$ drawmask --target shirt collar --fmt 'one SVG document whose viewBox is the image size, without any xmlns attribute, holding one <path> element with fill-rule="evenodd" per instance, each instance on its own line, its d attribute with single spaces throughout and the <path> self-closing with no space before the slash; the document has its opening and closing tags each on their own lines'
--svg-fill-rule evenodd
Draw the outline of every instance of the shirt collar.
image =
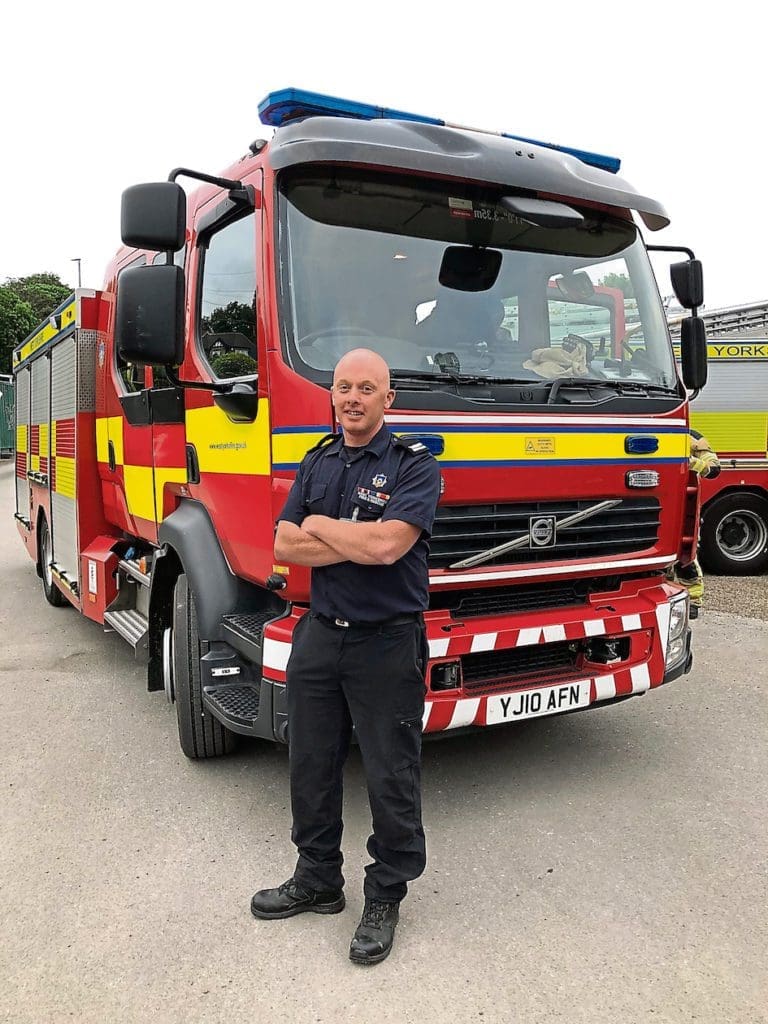
<svg viewBox="0 0 768 1024">
<path fill-rule="evenodd" d="M 381 457 L 385 453 L 390 442 L 391 434 L 386 424 L 382 424 L 382 426 L 375 436 L 365 446 L 361 446 L 360 451 L 372 453 L 377 457 Z M 330 444 L 324 453 L 326 457 L 332 455 L 341 456 L 344 445 L 344 441 L 343 434 L 339 434 L 339 439 Z"/>
</svg>

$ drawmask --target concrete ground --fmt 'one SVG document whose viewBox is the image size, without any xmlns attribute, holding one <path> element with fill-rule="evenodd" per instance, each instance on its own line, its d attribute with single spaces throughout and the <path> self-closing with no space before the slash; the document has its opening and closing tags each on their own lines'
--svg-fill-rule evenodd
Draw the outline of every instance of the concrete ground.
<svg viewBox="0 0 768 1024">
<path fill-rule="evenodd" d="M 756 1024 L 768 1021 L 768 875 L 766 871 L 768 804 L 768 622 L 710 608 L 696 624 L 694 672 L 662 690 L 609 708 L 427 743 L 424 752 L 424 809 L 430 860 L 403 907 L 395 950 L 385 964 L 359 969 L 345 959 L 357 918 L 369 816 L 360 759 L 353 751 L 347 773 L 345 838 L 348 909 L 337 917 L 302 916 L 286 921 L 256 922 L 247 909 L 252 890 L 282 881 L 292 872 L 286 750 L 254 741 L 226 760 L 192 764 L 179 752 L 174 713 L 162 694 L 146 693 L 144 674 L 123 642 L 73 611 L 49 607 L 12 522 L 12 466 L 0 462 L 0 678 L 6 711 L 0 753 L 0 1020 L 14 1024 L 256 1022 L 414 1022 L 670 1024 Z"/>
</svg>

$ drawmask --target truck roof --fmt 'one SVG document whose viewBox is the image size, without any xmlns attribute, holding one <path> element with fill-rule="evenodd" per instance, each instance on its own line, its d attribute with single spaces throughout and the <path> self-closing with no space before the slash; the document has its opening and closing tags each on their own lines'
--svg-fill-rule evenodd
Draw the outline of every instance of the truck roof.
<svg viewBox="0 0 768 1024">
<path fill-rule="evenodd" d="M 392 119 L 365 120 L 340 116 L 310 116 L 277 128 L 268 146 L 269 163 L 276 170 L 309 163 L 330 163 L 373 166 L 460 178 L 586 201 L 636 211 L 650 230 L 658 230 L 669 225 L 669 217 L 660 203 L 639 193 L 623 178 L 586 162 L 573 153 L 497 134 L 436 124 Z"/>
</svg>

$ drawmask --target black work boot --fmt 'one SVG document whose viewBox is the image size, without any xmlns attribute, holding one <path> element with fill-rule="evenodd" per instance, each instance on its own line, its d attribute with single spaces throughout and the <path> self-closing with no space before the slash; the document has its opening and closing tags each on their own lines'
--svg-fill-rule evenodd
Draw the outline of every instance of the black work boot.
<svg viewBox="0 0 768 1024">
<path fill-rule="evenodd" d="M 341 912 L 346 904 L 342 890 L 323 892 L 303 888 L 294 878 L 291 878 L 276 888 L 262 890 L 254 894 L 251 901 L 251 911 L 254 916 L 263 919 L 282 919 L 307 911 L 322 914 L 333 914 Z"/>
<path fill-rule="evenodd" d="M 350 946 L 349 959 L 358 964 L 375 964 L 385 959 L 392 949 L 395 928 L 399 919 L 399 902 L 393 902 L 366 898 L 363 914 Z"/>
</svg>

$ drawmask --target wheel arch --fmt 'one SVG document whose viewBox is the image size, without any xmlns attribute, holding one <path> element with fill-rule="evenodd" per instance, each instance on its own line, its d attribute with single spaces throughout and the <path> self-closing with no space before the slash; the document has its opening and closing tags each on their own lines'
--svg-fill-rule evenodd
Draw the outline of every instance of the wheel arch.
<svg viewBox="0 0 768 1024">
<path fill-rule="evenodd" d="M 184 572 L 194 599 L 200 636 L 202 640 L 213 641 L 222 639 L 221 625 L 222 616 L 254 603 L 254 594 L 261 589 L 237 577 L 231 572 L 207 509 L 199 501 L 185 500 L 161 523 L 158 533 L 160 547 L 155 556 L 150 586 L 149 611 L 149 645 L 148 690 L 163 689 L 162 642 L 163 632 L 172 622 L 174 587 L 179 576 Z"/>
<path fill-rule="evenodd" d="M 765 487 L 753 484 L 732 484 L 719 490 L 710 498 L 705 502 L 702 503 L 701 512 L 701 516 L 705 515 L 710 507 L 723 497 L 735 494 L 750 494 L 768 500 L 768 482 Z"/>
</svg>

